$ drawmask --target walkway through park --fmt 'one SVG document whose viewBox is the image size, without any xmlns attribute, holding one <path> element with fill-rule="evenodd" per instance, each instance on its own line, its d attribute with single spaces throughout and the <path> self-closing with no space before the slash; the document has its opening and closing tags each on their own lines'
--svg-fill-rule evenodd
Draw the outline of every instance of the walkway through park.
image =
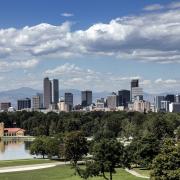
<svg viewBox="0 0 180 180">
<path fill-rule="evenodd" d="M 148 179 L 150 178 L 148 176 L 144 176 L 140 174 L 134 170 L 132 169 L 126 169 L 128 168 L 124 169 L 127 170 L 125 171 L 137 177 Z"/>
<path fill-rule="evenodd" d="M 57 166 L 62 165 L 70 164 L 69 160 L 68 162 L 62 162 L 46 163 L 41 164 L 27 165 L 12 166 L 8 167 L 1 167 L 0 169 L 0 173 L 14 172 L 25 171 L 34 170 L 48 168 Z M 125 170 L 127 170 L 125 171 L 137 177 L 149 179 L 149 177 L 145 176 L 142 175 L 131 169 L 131 170 L 126 168 Z"/>
</svg>

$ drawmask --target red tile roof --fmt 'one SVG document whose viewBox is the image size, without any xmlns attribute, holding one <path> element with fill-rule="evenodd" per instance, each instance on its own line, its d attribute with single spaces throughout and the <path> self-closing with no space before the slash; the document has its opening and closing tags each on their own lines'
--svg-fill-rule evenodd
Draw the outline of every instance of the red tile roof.
<svg viewBox="0 0 180 180">
<path fill-rule="evenodd" d="M 26 131 L 24 129 L 18 128 L 4 128 L 4 131 L 9 131 L 7 132 L 15 133 L 21 130 L 22 131 Z"/>
</svg>

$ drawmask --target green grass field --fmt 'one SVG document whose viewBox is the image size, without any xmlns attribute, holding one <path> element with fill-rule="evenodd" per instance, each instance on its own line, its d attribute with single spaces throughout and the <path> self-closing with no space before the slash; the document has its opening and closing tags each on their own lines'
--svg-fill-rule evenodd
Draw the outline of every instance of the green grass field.
<svg viewBox="0 0 180 180">
<path fill-rule="evenodd" d="M 38 170 L 22 172 L 10 173 L 6 173 L 0 174 L 0 179 L 5 180 L 83 180 L 79 177 L 74 175 L 74 170 L 69 167 L 71 166 L 56 166 L 56 167 Z M 138 178 L 128 173 L 122 169 L 118 169 L 116 174 L 114 174 L 113 179 L 114 180 L 143 180 L 143 178 Z M 92 178 L 89 180 L 103 180 L 103 178 L 99 177 L 95 177 L 97 178 Z"/>
<path fill-rule="evenodd" d="M 22 160 L 6 160 L 0 161 L 0 167 L 7 167 L 11 166 L 26 165 L 39 164 L 43 163 L 47 163 L 56 162 L 51 160 L 45 159 L 24 159 Z"/>
</svg>

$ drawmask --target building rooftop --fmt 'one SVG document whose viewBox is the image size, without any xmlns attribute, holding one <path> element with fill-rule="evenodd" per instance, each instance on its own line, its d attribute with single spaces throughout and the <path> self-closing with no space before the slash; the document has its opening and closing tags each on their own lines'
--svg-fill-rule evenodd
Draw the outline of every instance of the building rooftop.
<svg viewBox="0 0 180 180">
<path fill-rule="evenodd" d="M 26 131 L 24 129 L 18 128 L 4 128 L 4 131 L 9 131 L 7 132 L 15 133 L 21 130 L 22 131 Z"/>
</svg>

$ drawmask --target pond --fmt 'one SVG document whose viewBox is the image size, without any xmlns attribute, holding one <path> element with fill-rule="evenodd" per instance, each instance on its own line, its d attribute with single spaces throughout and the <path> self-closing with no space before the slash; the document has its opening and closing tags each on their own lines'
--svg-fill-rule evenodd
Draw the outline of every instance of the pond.
<svg viewBox="0 0 180 180">
<path fill-rule="evenodd" d="M 15 139 L 17 140 L 11 140 L 7 139 L 9 140 L 0 140 L 0 160 L 6 160 L 23 159 L 27 159 L 34 158 L 34 156 L 30 155 L 30 153 L 29 148 L 32 142 L 33 141 L 27 141 L 21 140 Z"/>
</svg>

